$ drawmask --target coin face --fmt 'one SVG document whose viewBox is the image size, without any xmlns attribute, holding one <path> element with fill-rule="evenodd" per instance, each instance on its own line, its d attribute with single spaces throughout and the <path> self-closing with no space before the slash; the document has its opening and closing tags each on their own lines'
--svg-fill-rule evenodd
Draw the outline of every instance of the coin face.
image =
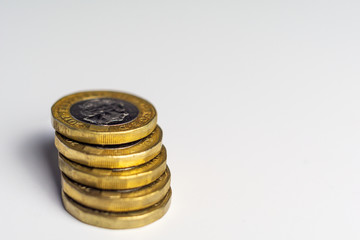
<svg viewBox="0 0 360 240">
<path fill-rule="evenodd" d="M 81 121 L 92 124 L 99 125 L 112 125 L 123 124 L 129 122 L 133 120 L 138 116 L 139 112 L 137 107 L 131 103 L 120 99 L 110 98 L 96 98 L 78 102 L 74 104 L 70 107 L 70 112 L 72 116 Z"/>
<path fill-rule="evenodd" d="M 130 94 L 118 92 L 106 91 L 92 91 L 88 92 L 80 92 L 66 96 L 57 101 L 52 107 L 52 125 L 56 131 L 67 137 L 77 141 L 91 144 L 108 145 L 129 143 L 143 138 L 148 135 L 155 129 L 157 121 L 156 111 L 152 104 L 145 100 Z"/>
</svg>

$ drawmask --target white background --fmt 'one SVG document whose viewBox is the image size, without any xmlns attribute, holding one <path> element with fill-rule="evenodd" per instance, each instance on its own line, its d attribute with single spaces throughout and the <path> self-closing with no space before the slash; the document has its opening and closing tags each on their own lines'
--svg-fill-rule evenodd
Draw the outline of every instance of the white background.
<svg viewBox="0 0 360 240">
<path fill-rule="evenodd" d="M 320 1 L 314 0 L 286 1 L 100 1 L 0 1 L 0 145 L 1 155 L 0 179 L 1 183 L 0 216 L 1 239 L 238 239 L 251 240 L 328 239 L 360 239 L 360 77 L 360 1 Z M 59 178 L 50 117 L 50 107 L 59 98 L 77 90 L 108 89 L 130 92 L 148 99 L 158 110 L 160 126 L 164 129 L 164 142 L 168 150 L 168 163 L 172 172 L 173 201 L 169 212 L 161 220 L 142 228 L 131 230 L 107 230 L 83 224 L 72 217 L 64 210 L 60 198 Z"/>
</svg>

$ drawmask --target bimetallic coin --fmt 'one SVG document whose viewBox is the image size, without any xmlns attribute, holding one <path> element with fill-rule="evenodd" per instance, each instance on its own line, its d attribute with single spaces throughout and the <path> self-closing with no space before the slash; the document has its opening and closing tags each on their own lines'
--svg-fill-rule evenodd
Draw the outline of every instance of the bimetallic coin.
<svg viewBox="0 0 360 240">
<path fill-rule="evenodd" d="M 100 189 L 110 189 L 114 190 L 123 189 L 129 189 L 147 185 L 154 181 L 162 175 L 166 168 L 166 150 L 163 145 L 161 152 L 153 159 L 144 164 L 134 167 L 121 169 L 107 169 L 90 167 L 73 162 L 59 153 L 59 168 L 69 178 L 81 184 Z"/>
<path fill-rule="evenodd" d="M 105 168 L 124 168 L 131 167 L 143 164 L 152 159 L 160 153 L 162 145 L 162 132 L 160 127 L 156 127 L 154 131 L 151 134 L 144 138 L 135 142 L 119 145 L 96 145 L 81 143 L 70 139 L 56 132 L 55 141 L 55 145 L 61 154 L 75 162 L 92 167 Z"/>
<path fill-rule="evenodd" d="M 123 212 L 112 212 L 97 210 L 90 208 L 84 206 L 78 203 L 69 197 L 66 193 L 62 192 L 62 197 L 64 206 L 67 211 L 73 216 L 79 220 L 85 223 L 96 226 L 105 228 L 114 229 L 126 229 L 139 227 L 144 226 L 153 222 L 159 219 L 165 215 L 170 205 L 172 192 L 171 194 L 171 187 L 168 192 L 164 198 L 157 203 L 145 209 L 135 211 Z"/>
<path fill-rule="evenodd" d="M 132 211 L 146 208 L 158 202 L 163 198 L 164 198 L 170 187 L 170 170 L 167 168 L 163 175 L 160 176 L 157 180 L 150 184 L 143 187 L 126 190 L 102 190 L 89 187 L 80 184 L 70 179 L 63 174 L 62 175 L 61 179 L 63 190 L 66 194 L 77 202 L 85 206 L 96 209 L 113 212 L 126 211 Z"/>
<path fill-rule="evenodd" d="M 52 123 L 55 130 L 61 134 L 77 141 L 93 144 L 106 145 L 121 144 L 135 141 L 143 138 L 150 134 L 155 129 L 157 120 L 156 111 L 152 104 L 141 98 L 126 93 L 107 91 L 91 91 L 87 92 L 80 92 L 66 96 L 57 101 L 52 107 Z"/>
</svg>

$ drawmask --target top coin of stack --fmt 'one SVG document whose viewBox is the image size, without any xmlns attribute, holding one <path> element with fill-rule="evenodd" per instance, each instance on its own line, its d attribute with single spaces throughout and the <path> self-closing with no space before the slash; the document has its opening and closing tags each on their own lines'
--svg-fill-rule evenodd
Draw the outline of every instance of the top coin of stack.
<svg viewBox="0 0 360 240">
<path fill-rule="evenodd" d="M 170 172 L 166 165 L 166 151 L 162 143 L 162 132 L 157 123 L 157 114 L 155 108 L 147 101 L 138 97 L 125 93 L 109 91 L 92 91 L 72 94 L 62 98 L 55 103 L 52 108 L 52 125 L 56 131 L 55 144 L 59 152 L 59 167 L 62 172 L 63 200 L 66 210 L 75 217 L 86 223 L 107 228 L 130 228 L 142 226 L 161 218 L 166 212 L 170 204 L 171 193 L 170 182 Z"/>
</svg>

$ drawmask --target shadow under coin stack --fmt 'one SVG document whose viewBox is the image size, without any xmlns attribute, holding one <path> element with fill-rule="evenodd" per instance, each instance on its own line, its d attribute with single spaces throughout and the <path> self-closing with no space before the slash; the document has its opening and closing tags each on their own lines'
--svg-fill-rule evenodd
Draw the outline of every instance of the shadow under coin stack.
<svg viewBox="0 0 360 240">
<path fill-rule="evenodd" d="M 63 97 L 52 106 L 52 123 L 55 130 L 55 144 L 59 152 L 59 167 L 61 171 L 62 197 L 65 209 L 76 218 L 83 222 L 100 227 L 116 229 L 124 229 L 144 226 L 161 218 L 168 210 L 171 198 L 170 177 L 170 171 L 166 164 L 166 150 L 162 143 L 162 130 L 157 124 L 157 116 L 155 108 L 145 100 L 129 94 L 119 92 L 101 91 L 90 91 L 77 93 Z"/>
</svg>

